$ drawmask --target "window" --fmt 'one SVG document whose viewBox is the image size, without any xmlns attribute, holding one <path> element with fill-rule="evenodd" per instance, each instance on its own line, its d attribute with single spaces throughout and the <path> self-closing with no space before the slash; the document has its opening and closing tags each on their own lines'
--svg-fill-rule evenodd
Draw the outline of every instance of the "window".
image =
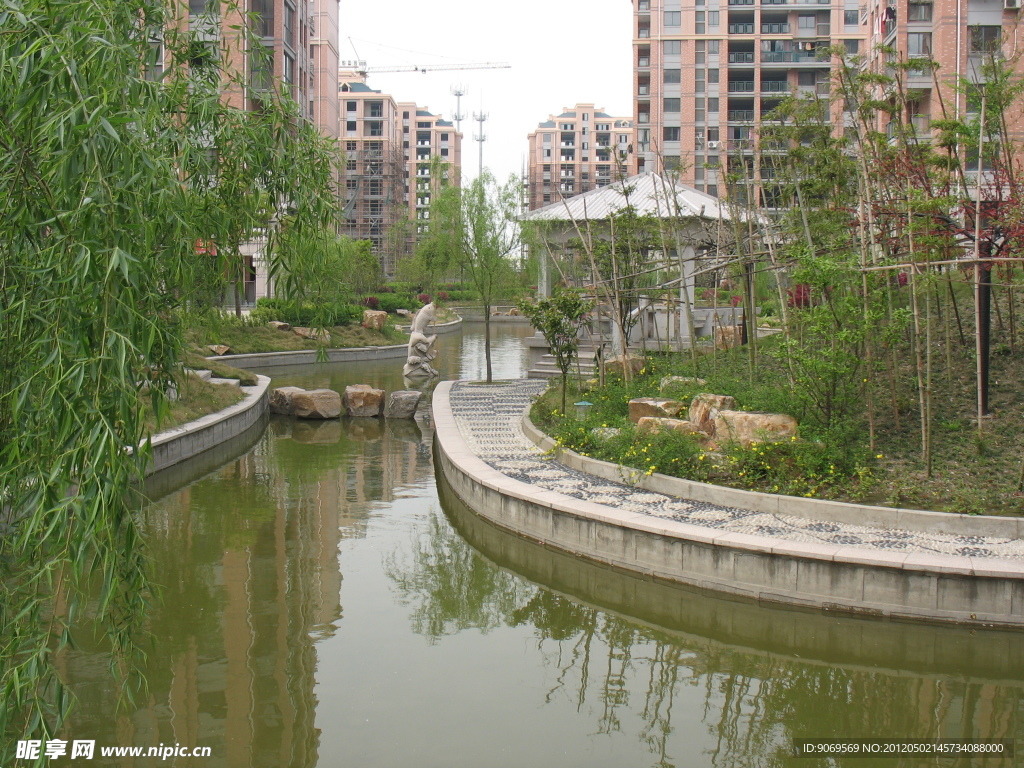
<svg viewBox="0 0 1024 768">
<path fill-rule="evenodd" d="M 284 40 L 290 47 L 295 48 L 295 36 L 294 32 L 295 20 L 295 12 L 294 8 L 285 3 L 284 12 Z"/>
<path fill-rule="evenodd" d="M 707 53 L 710 55 L 718 55 L 720 50 L 720 40 L 707 40 Z"/>
<path fill-rule="evenodd" d="M 681 69 L 665 69 L 663 72 L 663 82 L 671 84 L 681 82 Z"/>
<path fill-rule="evenodd" d="M 933 10 L 933 4 L 930 2 L 911 2 L 908 6 L 908 10 L 907 21 L 914 21 L 927 22 L 932 20 Z"/>
<path fill-rule="evenodd" d="M 983 26 L 977 25 L 969 27 L 970 39 L 970 53 L 992 53 L 999 51 L 1001 40 L 1001 26 Z"/>
<path fill-rule="evenodd" d="M 932 48 L 931 47 L 932 37 L 931 33 L 908 33 L 907 49 L 909 57 L 927 57 L 931 55 Z M 972 34 L 972 51 L 973 49 L 974 37 Z"/>
<path fill-rule="evenodd" d="M 681 108 L 681 100 L 678 98 L 665 98 L 663 101 L 663 112 L 680 112 Z"/>
<path fill-rule="evenodd" d="M 678 27 L 681 25 L 681 11 L 664 11 L 664 25 Z"/>
<path fill-rule="evenodd" d="M 681 41 L 677 40 L 669 40 L 663 42 L 663 51 L 665 55 L 677 55 L 681 54 Z"/>
<path fill-rule="evenodd" d="M 431 123 L 428 121 L 424 122 L 417 122 L 416 126 L 419 130 L 424 128 L 428 129 L 431 127 Z"/>
<path fill-rule="evenodd" d="M 410 112 L 408 111 L 403 111 L 403 119 L 407 119 L 406 120 L 410 118 Z"/>
<path fill-rule="evenodd" d="M 441 133 L 441 141 L 448 141 L 449 139 L 449 134 L 447 133 Z"/>
<path fill-rule="evenodd" d="M 369 117 L 377 117 L 375 118 L 383 117 L 383 101 L 366 101 L 364 108 L 364 116 Z"/>
<path fill-rule="evenodd" d="M 664 156 L 663 161 L 663 166 L 666 171 L 672 171 L 677 170 L 681 167 L 680 156 Z"/>
<path fill-rule="evenodd" d="M 710 141 L 719 141 L 720 135 L 720 127 L 708 127 L 707 130 L 707 139 Z"/>
<path fill-rule="evenodd" d="M 369 120 L 364 123 L 364 135 L 369 136 L 383 136 L 383 121 L 377 120 Z"/>
<path fill-rule="evenodd" d="M 346 141 L 346 151 L 356 151 L 357 147 L 357 141 Z"/>
<path fill-rule="evenodd" d="M 709 11 L 707 15 L 707 19 L 708 25 L 714 27 L 720 24 L 720 11 Z"/>
<path fill-rule="evenodd" d="M 207 13 L 207 0 L 189 0 L 190 15 L 195 15 Z"/>
<path fill-rule="evenodd" d="M 663 141 L 680 141 L 680 127 L 669 127 L 667 126 L 663 128 Z"/>
<path fill-rule="evenodd" d="M 719 98 L 708 98 L 707 103 L 707 109 L 709 113 L 719 113 Z"/>
<path fill-rule="evenodd" d="M 844 24 L 847 26 L 855 26 L 859 25 L 859 11 L 855 10 L 844 10 Z"/>
<path fill-rule="evenodd" d="M 348 178 L 350 179 L 346 179 L 346 189 L 355 190 L 358 186 L 358 180 L 353 178 Z"/>
<path fill-rule="evenodd" d="M 273 0 L 250 0 L 249 11 L 252 15 L 254 27 L 253 32 L 259 37 L 273 37 L 274 33 L 274 4 Z M 196 4 L 196 0 L 190 0 L 190 7 Z M 201 4 L 205 7 L 205 0 Z"/>
<path fill-rule="evenodd" d="M 812 87 L 816 85 L 816 73 L 813 71 L 800 71 L 798 74 L 798 85 L 804 87 Z"/>
<path fill-rule="evenodd" d="M 353 120 L 349 120 L 351 121 L 346 121 L 346 131 L 354 133 L 357 131 L 357 121 Z"/>
<path fill-rule="evenodd" d="M 695 30 L 696 34 L 702 34 L 706 33 L 706 27 L 705 22 L 706 12 L 702 11 L 697 11 L 695 14 Z"/>
<path fill-rule="evenodd" d="M 695 41 L 695 64 L 704 64 L 705 62 L 706 41 Z"/>
<path fill-rule="evenodd" d="M 710 83 L 715 84 L 719 83 L 719 77 L 720 69 L 707 69 L 707 81 Z"/>
<path fill-rule="evenodd" d="M 353 112 L 353 113 L 357 111 L 357 101 L 346 101 L 346 111 L 349 112 Z"/>
<path fill-rule="evenodd" d="M 798 28 L 801 30 L 816 30 L 816 16 L 812 15 L 800 15 L 798 18 Z"/>
<path fill-rule="evenodd" d="M 294 59 L 291 55 L 286 53 L 284 56 L 283 67 L 283 79 L 286 84 L 294 84 L 294 73 L 295 63 Z"/>
<path fill-rule="evenodd" d="M 855 55 L 859 53 L 859 39 L 847 39 L 843 41 L 845 46 L 846 53 L 850 55 Z"/>
</svg>

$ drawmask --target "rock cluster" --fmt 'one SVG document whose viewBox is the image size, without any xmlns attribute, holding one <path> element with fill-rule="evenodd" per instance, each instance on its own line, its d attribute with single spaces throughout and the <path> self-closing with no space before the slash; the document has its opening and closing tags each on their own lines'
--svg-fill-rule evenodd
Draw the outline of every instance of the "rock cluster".
<svg viewBox="0 0 1024 768">
<path fill-rule="evenodd" d="M 271 413 L 293 416 L 304 419 L 334 419 L 343 415 L 354 418 L 371 418 L 383 416 L 392 419 L 413 419 L 422 394 L 417 391 L 395 391 L 385 398 L 385 391 L 365 384 L 347 386 L 344 394 L 328 389 L 307 390 L 297 387 L 282 387 L 273 389 L 270 395 L 269 406 Z"/>
</svg>

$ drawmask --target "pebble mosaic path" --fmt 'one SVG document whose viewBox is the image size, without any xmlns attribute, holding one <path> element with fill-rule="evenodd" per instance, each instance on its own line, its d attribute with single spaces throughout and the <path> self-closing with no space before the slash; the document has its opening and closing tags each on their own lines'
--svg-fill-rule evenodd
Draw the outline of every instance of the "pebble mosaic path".
<svg viewBox="0 0 1024 768">
<path fill-rule="evenodd" d="M 664 518 L 721 531 L 766 536 L 793 541 L 852 546 L 873 550 L 1024 560 L 1024 540 L 983 536 L 944 535 L 822 521 L 782 514 L 765 513 L 654 493 L 578 471 L 545 456 L 524 434 L 521 428 L 522 413 L 547 386 L 547 381 L 525 379 L 487 384 L 461 381 L 453 384 L 450 396 L 452 412 L 464 440 L 477 457 L 506 476 L 545 490 L 558 492 L 570 497 L 606 505 L 622 510 Z"/>
</svg>

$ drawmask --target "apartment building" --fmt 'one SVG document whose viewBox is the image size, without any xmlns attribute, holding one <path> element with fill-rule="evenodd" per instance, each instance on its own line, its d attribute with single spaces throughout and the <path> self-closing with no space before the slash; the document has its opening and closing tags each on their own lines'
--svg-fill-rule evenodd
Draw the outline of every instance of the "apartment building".
<svg viewBox="0 0 1024 768">
<path fill-rule="evenodd" d="M 965 114 L 969 107 L 966 94 L 957 92 L 954 84 L 962 80 L 978 82 L 984 79 L 984 66 L 994 56 L 1012 57 L 1016 52 L 1017 28 L 1020 21 L 1020 0 L 872 0 L 861 10 L 867 33 L 864 64 L 874 71 L 886 71 L 886 65 L 894 61 L 929 59 L 939 64 L 937 72 L 909 70 L 905 76 L 905 85 L 914 97 L 908 104 L 903 120 L 914 127 L 920 137 L 929 137 L 931 130 L 931 120 L 941 118 L 944 105 L 947 117 L 958 118 Z M 884 113 L 879 116 L 878 130 L 893 129 Z M 1022 126 L 1011 124 L 1009 129 L 1020 137 Z M 882 53 L 877 47 L 885 45 L 892 52 Z M 1024 73 L 1018 62 L 1018 73 Z"/>
<path fill-rule="evenodd" d="M 551 115 L 528 135 L 529 151 L 526 178 L 528 205 L 529 211 L 606 185 L 631 175 L 635 134 L 633 118 L 613 117 L 591 103 L 582 103 L 571 109 L 565 107 L 559 115 Z"/>
<path fill-rule="evenodd" d="M 431 164 L 434 157 L 451 164 L 457 184 L 461 163 L 461 135 L 451 122 L 412 102 L 397 102 L 393 96 L 367 86 L 365 73 L 352 69 L 342 69 L 338 76 L 342 150 L 346 158 L 343 184 L 344 234 L 356 240 L 370 240 L 386 275 L 394 275 L 399 259 L 412 252 L 418 228 L 414 221 L 427 219 L 432 190 L 440 182 L 431 175 Z"/>
<path fill-rule="evenodd" d="M 634 0 L 634 102 L 638 172 L 677 173 L 681 182 L 713 195 L 725 194 L 723 171 L 727 155 L 744 155 L 752 162 L 758 123 L 790 92 L 828 95 L 832 62 L 823 51 L 833 45 L 842 45 L 853 54 L 861 52 L 865 33 L 857 0 Z"/>
</svg>

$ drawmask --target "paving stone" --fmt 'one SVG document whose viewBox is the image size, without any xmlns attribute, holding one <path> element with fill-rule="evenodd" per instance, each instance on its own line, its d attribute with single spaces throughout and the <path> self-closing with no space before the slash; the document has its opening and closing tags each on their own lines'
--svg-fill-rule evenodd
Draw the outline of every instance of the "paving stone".
<svg viewBox="0 0 1024 768">
<path fill-rule="evenodd" d="M 844 552 L 860 550 L 893 556 L 916 554 L 969 557 L 980 560 L 991 559 L 1024 560 L 1024 541 L 1015 538 L 932 534 L 753 511 L 651 492 L 575 470 L 543 454 L 522 432 L 521 418 L 528 405 L 546 389 L 547 381 L 527 379 L 486 384 L 456 381 L 449 394 L 453 417 L 470 450 L 492 468 L 513 479 L 530 484 L 543 491 L 553 491 L 575 499 L 610 506 L 621 511 L 690 524 L 706 530 L 774 538 L 781 541 L 840 546 Z"/>
</svg>

